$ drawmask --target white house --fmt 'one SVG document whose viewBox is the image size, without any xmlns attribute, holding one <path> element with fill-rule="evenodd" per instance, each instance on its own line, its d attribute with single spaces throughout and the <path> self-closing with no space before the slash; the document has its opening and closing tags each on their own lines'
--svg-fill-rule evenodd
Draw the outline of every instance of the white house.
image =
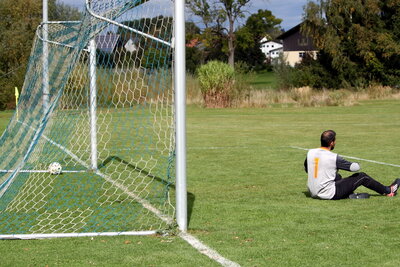
<svg viewBox="0 0 400 267">
<path fill-rule="evenodd" d="M 263 53 L 265 54 L 266 58 L 277 58 L 283 51 L 283 46 L 281 43 L 273 41 L 267 41 L 269 40 L 265 37 L 260 41 L 261 45 L 260 48 Z"/>
</svg>

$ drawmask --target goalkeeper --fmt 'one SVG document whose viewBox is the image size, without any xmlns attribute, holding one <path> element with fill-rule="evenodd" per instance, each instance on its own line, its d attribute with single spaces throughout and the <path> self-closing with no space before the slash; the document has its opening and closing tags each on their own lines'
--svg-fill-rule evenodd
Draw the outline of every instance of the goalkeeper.
<svg viewBox="0 0 400 267">
<path fill-rule="evenodd" d="M 344 159 L 337 154 L 331 151 L 335 148 L 336 140 L 336 134 L 333 130 L 323 131 L 321 138 L 321 147 L 319 148 L 309 150 L 304 164 L 305 170 L 308 174 L 308 190 L 313 198 L 337 200 L 347 198 L 361 185 L 366 187 L 382 195 L 391 196 L 389 197 L 395 196 L 400 185 L 400 179 L 396 179 L 390 186 L 385 186 L 379 182 L 362 172 L 356 173 L 346 178 L 342 178 L 338 172 L 339 169 L 354 172 L 360 171 L 360 165 L 357 163 L 350 162 Z"/>
</svg>

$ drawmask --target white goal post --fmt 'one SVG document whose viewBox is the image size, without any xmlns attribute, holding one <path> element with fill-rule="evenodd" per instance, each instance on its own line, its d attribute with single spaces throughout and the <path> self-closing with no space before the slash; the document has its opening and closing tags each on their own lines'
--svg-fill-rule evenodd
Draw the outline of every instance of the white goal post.
<svg viewBox="0 0 400 267">
<path fill-rule="evenodd" d="M 185 0 L 175 0 L 173 6 L 169 0 L 85 0 L 86 8 L 82 22 L 49 22 L 47 16 L 47 0 L 43 0 L 43 22 L 37 33 L 18 106 L 19 116 L 14 116 L 0 140 L 0 239 L 21 239 L 66 237 L 153 234 L 177 228 L 184 233 L 188 228 L 186 168 L 186 101 L 185 32 Z M 46 171 L 50 162 L 58 162 L 62 167 L 62 174 L 52 174 Z"/>
<path fill-rule="evenodd" d="M 187 230 L 187 196 L 186 173 L 186 93 L 186 77 L 185 54 L 185 23 L 184 8 L 185 0 L 175 0 L 175 23 L 174 27 L 175 31 L 175 92 L 176 98 L 175 102 L 176 108 L 176 153 L 177 157 L 176 186 L 177 194 L 176 198 L 177 220 L 180 230 L 185 231 Z"/>
</svg>

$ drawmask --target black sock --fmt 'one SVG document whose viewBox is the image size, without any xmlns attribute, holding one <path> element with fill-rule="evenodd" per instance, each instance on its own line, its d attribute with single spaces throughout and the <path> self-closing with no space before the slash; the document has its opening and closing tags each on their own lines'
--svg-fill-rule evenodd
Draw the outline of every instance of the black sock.
<svg viewBox="0 0 400 267">
<path fill-rule="evenodd" d="M 387 194 L 391 193 L 391 187 L 389 186 L 386 187 Z"/>
</svg>

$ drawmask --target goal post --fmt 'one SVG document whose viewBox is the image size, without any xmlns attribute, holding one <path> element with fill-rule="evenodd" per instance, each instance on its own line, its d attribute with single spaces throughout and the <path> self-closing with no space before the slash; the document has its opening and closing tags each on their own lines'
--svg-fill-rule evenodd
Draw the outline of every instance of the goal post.
<svg viewBox="0 0 400 267">
<path fill-rule="evenodd" d="M 175 46 L 175 92 L 176 98 L 175 102 L 176 108 L 176 157 L 177 165 L 176 176 L 177 174 L 176 183 L 176 191 L 177 189 L 176 204 L 177 222 L 181 231 L 187 231 L 187 207 L 186 162 L 186 93 L 186 83 L 185 50 L 185 27 L 184 4 L 184 0 L 175 0 Z"/>
<path fill-rule="evenodd" d="M 48 62 L 49 58 L 47 57 L 49 56 L 48 51 L 48 45 L 45 41 L 43 44 L 43 56 L 42 54 L 43 65 L 43 113 L 46 113 L 49 107 L 49 91 Z M 42 18 L 43 24 L 42 31 L 43 39 L 47 40 L 48 38 L 48 0 L 42 0 L 42 6 L 43 6 L 42 10 L 43 20 Z"/>
<path fill-rule="evenodd" d="M 91 153 L 91 167 L 93 170 L 97 170 L 97 159 L 98 161 L 97 152 L 97 118 L 96 114 L 97 110 L 97 78 L 96 67 L 97 63 L 96 56 L 96 42 L 94 39 L 90 39 L 88 48 L 89 50 L 89 80 L 90 85 L 89 87 L 90 119 Z"/>
<path fill-rule="evenodd" d="M 89 236 L 151 234 L 177 229 L 187 231 L 185 88 L 185 42 L 184 1 L 178 0 L 172 6 L 170 0 L 86 0 L 86 11 L 81 22 L 52 22 L 44 21 L 37 31 L 18 105 L 18 116 L 14 115 L 0 139 L 0 239 L 20 239 Z M 60 163 L 63 171 L 59 174 L 51 174 L 46 170 L 52 162 Z"/>
</svg>

